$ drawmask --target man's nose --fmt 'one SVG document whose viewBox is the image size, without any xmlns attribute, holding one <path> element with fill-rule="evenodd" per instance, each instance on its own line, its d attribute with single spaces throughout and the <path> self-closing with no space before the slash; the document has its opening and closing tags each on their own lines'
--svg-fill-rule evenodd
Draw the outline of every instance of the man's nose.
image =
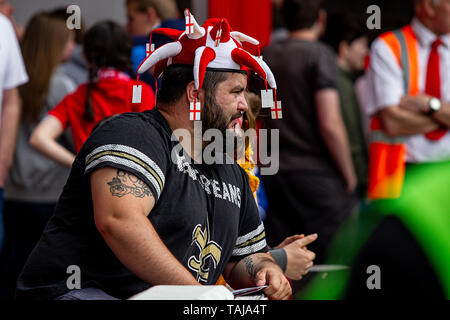
<svg viewBox="0 0 450 320">
<path fill-rule="evenodd" d="M 239 102 L 238 103 L 238 108 L 236 108 L 240 111 L 247 112 L 248 108 L 249 108 L 248 105 L 247 100 L 246 100 L 244 95 L 243 94 L 240 98 Z"/>
</svg>

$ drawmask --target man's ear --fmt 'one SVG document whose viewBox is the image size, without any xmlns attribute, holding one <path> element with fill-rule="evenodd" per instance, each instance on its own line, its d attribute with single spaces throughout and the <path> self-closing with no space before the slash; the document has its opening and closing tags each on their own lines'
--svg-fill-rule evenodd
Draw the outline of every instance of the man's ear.
<svg viewBox="0 0 450 320">
<path fill-rule="evenodd" d="M 436 14 L 437 7 L 434 2 L 433 0 L 423 0 L 423 9 L 427 15 L 427 16 L 432 17 L 434 17 Z"/>
<path fill-rule="evenodd" d="M 152 7 L 148 7 L 146 10 L 146 14 L 148 19 L 151 23 L 152 24 L 156 23 L 156 22 L 158 19 L 159 18 L 157 13 L 155 9 Z"/>
<path fill-rule="evenodd" d="M 338 48 L 338 56 L 346 56 L 347 52 L 348 52 L 349 46 L 348 42 L 343 40 L 343 41 L 340 42 Z"/>
<path fill-rule="evenodd" d="M 196 94 L 197 90 L 195 88 L 195 83 L 196 82 L 192 81 L 186 86 L 186 97 L 188 101 L 189 102 L 193 102 L 195 99 Z"/>
</svg>

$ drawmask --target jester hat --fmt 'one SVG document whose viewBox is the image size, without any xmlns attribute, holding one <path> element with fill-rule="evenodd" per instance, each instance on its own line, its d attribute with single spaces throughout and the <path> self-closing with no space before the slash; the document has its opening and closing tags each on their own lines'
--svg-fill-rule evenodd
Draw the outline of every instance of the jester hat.
<svg viewBox="0 0 450 320">
<path fill-rule="evenodd" d="M 148 53 L 147 57 L 143 60 L 137 71 L 138 75 L 141 74 L 154 67 L 153 74 L 155 79 L 159 77 L 169 65 L 175 64 L 192 65 L 194 75 L 195 87 L 198 93 L 202 87 L 206 70 L 229 71 L 243 71 L 252 70 L 265 80 L 266 88 L 268 83 L 272 89 L 276 89 L 276 82 L 270 69 L 266 63 L 259 57 L 253 55 L 244 49 L 243 44 L 245 42 L 259 47 L 259 41 L 238 31 L 232 31 L 227 19 L 213 18 L 209 19 L 201 26 L 197 23 L 195 19 L 188 9 L 184 11 L 186 22 L 186 30 L 182 31 L 168 28 L 161 28 L 153 30 L 153 34 L 162 34 L 167 36 L 175 41 L 164 45 Z"/>
</svg>

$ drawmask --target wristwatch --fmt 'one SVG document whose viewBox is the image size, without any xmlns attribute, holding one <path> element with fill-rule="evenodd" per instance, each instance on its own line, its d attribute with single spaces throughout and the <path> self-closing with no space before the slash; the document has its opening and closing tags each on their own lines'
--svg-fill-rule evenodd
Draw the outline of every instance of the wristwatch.
<svg viewBox="0 0 450 320">
<path fill-rule="evenodd" d="M 428 104 L 429 106 L 429 110 L 427 113 L 428 116 L 432 116 L 435 112 L 440 110 L 442 105 L 440 100 L 437 98 L 434 97 L 430 99 Z"/>
</svg>

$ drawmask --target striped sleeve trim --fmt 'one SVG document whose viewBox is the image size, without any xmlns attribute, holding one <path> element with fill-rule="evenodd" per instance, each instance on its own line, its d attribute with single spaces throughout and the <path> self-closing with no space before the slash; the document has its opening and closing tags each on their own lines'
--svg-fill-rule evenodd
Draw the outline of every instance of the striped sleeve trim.
<svg viewBox="0 0 450 320">
<path fill-rule="evenodd" d="M 264 239 L 252 245 L 241 248 L 235 248 L 232 253 L 233 256 L 241 256 L 251 254 L 255 252 L 257 252 L 265 248 L 267 245 L 265 238 Z"/>
<path fill-rule="evenodd" d="M 238 237 L 232 254 L 234 256 L 239 256 L 246 255 L 251 253 L 256 252 L 266 247 L 267 245 L 265 238 L 265 234 L 264 227 L 263 222 L 254 230 L 242 236 Z"/>
<path fill-rule="evenodd" d="M 122 145 L 109 145 L 105 145 L 97 148 L 86 157 L 86 166 L 85 173 L 98 165 L 99 163 L 110 162 L 118 164 L 122 166 L 128 167 L 140 173 L 147 178 L 147 179 L 153 186 L 157 192 L 157 198 L 159 198 L 165 183 L 165 179 L 160 167 L 143 153 L 133 148 Z"/>
</svg>

